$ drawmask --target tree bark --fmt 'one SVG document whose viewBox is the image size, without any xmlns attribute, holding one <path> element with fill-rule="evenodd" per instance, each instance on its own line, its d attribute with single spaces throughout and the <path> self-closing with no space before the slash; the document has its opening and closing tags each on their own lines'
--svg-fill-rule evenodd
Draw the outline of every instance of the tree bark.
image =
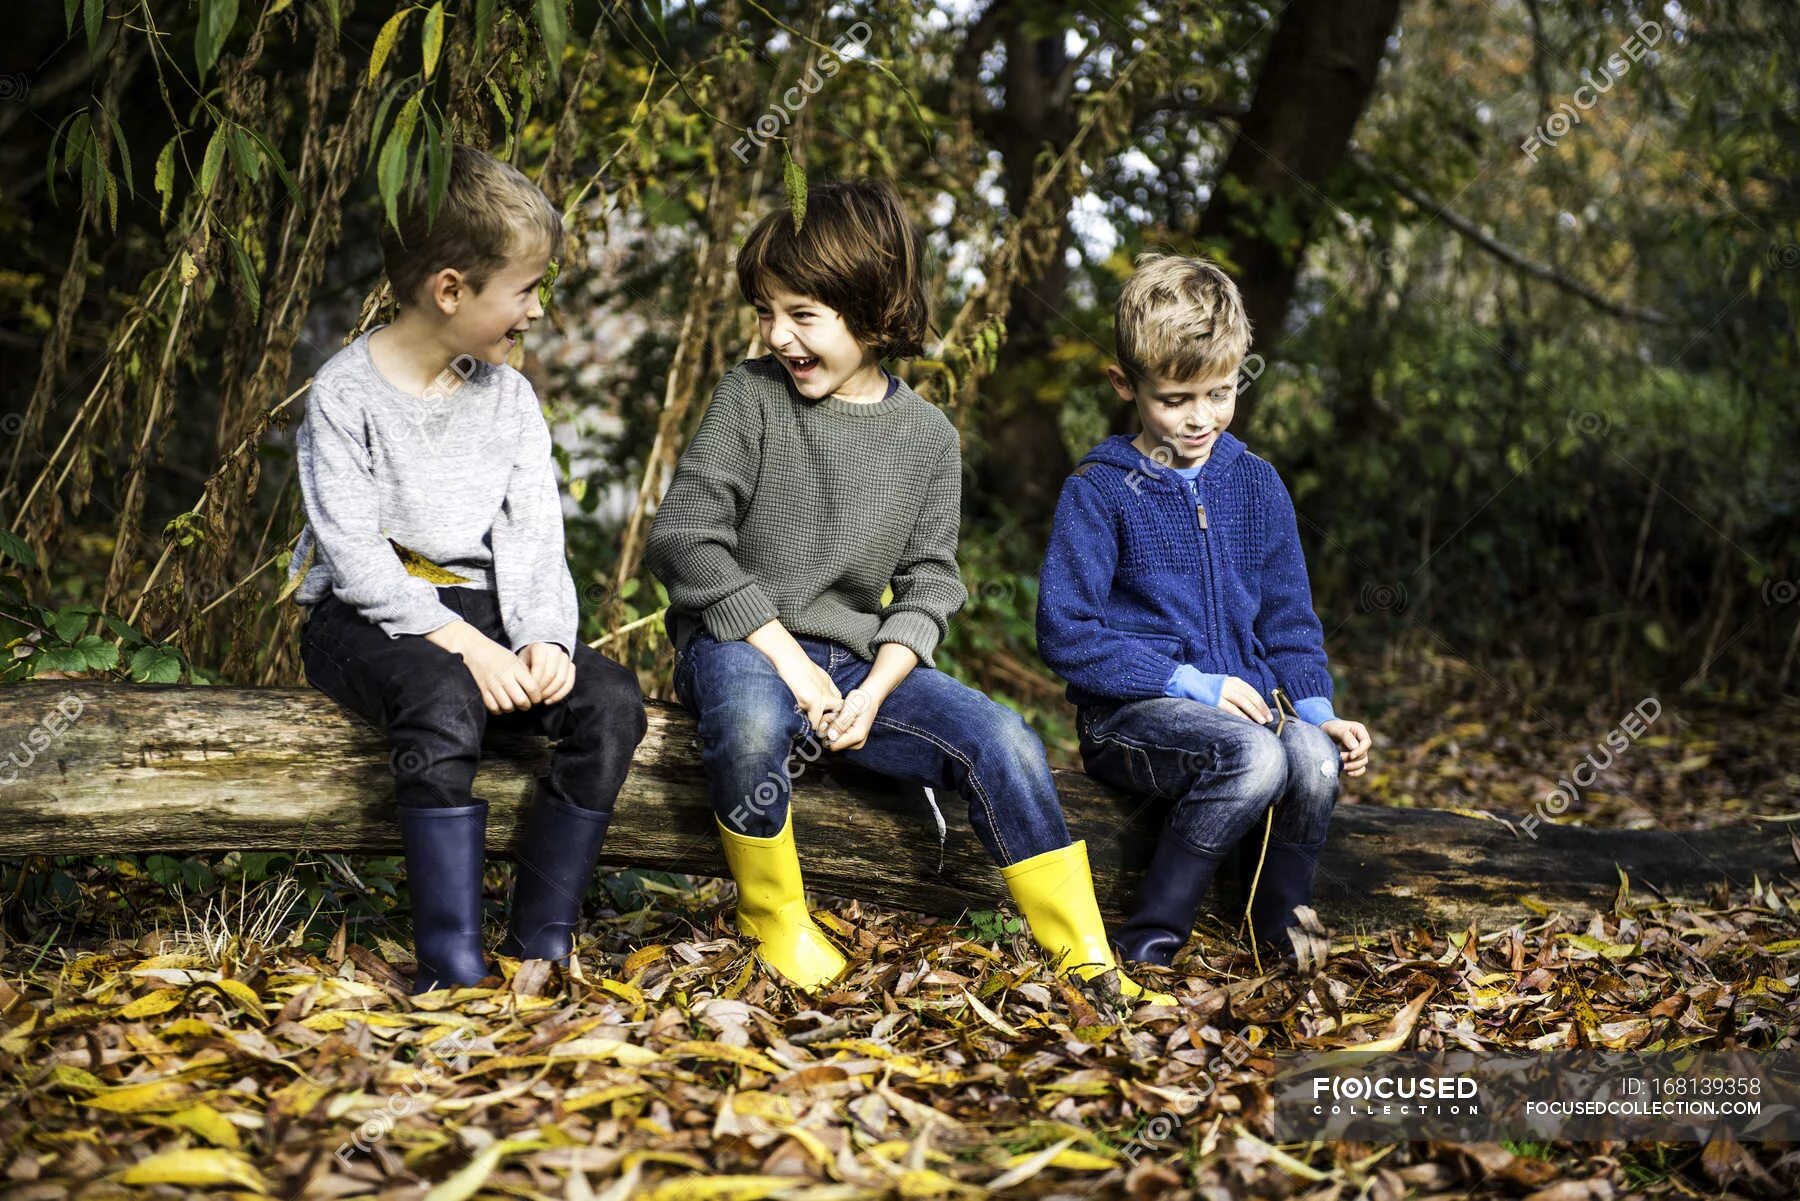
<svg viewBox="0 0 1800 1201">
<path fill-rule="evenodd" d="M 312 690 L 138 686 L 71 680 L 0 688 L 0 855 L 277 850 L 392 852 L 400 848 L 385 735 Z M 1699 895 L 1723 879 L 1746 883 L 1795 871 L 1795 850 L 1780 827 L 1736 827 L 1706 831 L 1596 831 L 1545 823 L 1530 837 L 1498 822 L 1444 812 L 1340 806 L 1321 866 L 1317 906 L 1330 928 L 1372 930 L 1419 922 L 1442 929 L 1533 920 L 1525 896 L 1581 919 L 1611 903 L 1624 870 L 1635 894 Z M 829 761 L 803 767 L 795 789 L 795 824 L 809 886 L 816 891 L 948 916 L 1006 899 L 1004 885 L 971 831 L 959 796 L 938 796 L 950 832 L 942 848 L 922 790 Z M 692 720 L 676 706 L 651 702 L 649 729 L 619 800 L 602 864 L 708 875 L 725 875 Z M 1096 784 L 1078 773 L 1057 773 L 1072 836 L 1087 841 L 1103 912 L 1115 920 L 1127 909 L 1159 823 L 1158 806 Z M 487 745 L 475 793 L 490 799 L 489 846 L 504 854 L 549 748 L 542 739 L 494 735 Z"/>
</svg>

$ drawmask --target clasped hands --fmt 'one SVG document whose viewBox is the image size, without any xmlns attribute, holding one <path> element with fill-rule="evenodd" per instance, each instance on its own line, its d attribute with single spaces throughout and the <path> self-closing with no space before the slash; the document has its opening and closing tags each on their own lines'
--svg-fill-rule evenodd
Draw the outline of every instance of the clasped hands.
<svg viewBox="0 0 1800 1201">
<path fill-rule="evenodd" d="M 516 654 L 469 623 L 460 619 L 430 632 L 425 637 L 435 645 L 461 657 L 479 689 L 487 712 L 498 714 L 530 709 L 535 704 L 555 704 L 569 695 L 576 675 L 571 658 L 558 644 L 537 641 L 520 649 Z"/>
<path fill-rule="evenodd" d="M 884 696 L 865 684 L 841 694 L 830 673 L 803 655 L 800 661 L 778 665 L 777 670 L 794 695 L 815 734 L 823 740 L 827 749 L 835 752 L 858 749 L 865 744 Z"/>
</svg>

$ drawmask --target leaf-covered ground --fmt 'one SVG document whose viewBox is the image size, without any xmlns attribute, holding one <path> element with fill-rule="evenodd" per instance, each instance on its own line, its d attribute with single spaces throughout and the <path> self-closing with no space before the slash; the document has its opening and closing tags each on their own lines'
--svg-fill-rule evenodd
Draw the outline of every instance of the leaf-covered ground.
<svg viewBox="0 0 1800 1201">
<path fill-rule="evenodd" d="M 1459 1195 L 1472 1190 L 1570 1199 L 1644 1192 L 1791 1195 L 1800 1185 L 1800 1154 L 1783 1147 L 1279 1146 L 1266 1139 L 1270 1054 L 1371 1043 L 1497 1048 L 1793 1045 L 1800 972 L 1800 890 L 1779 886 L 1698 905 L 1634 908 L 1578 926 L 1557 917 L 1507 931 L 1397 934 L 1369 946 L 1337 946 L 1319 975 L 1259 975 L 1227 941 L 1203 938 L 1171 977 L 1183 1008 L 1125 1012 L 1052 978 L 1013 938 L 986 945 L 955 926 L 845 905 L 827 912 L 857 962 L 837 991 L 808 1002 L 773 984 L 718 925 L 661 903 L 601 920 L 571 973 L 533 963 L 499 987 L 407 997 L 393 968 L 402 948 L 366 949 L 340 939 L 322 955 L 238 943 L 177 949 L 161 935 L 30 966 L 8 948 L 0 1070 L 7 1197 L 106 1197 L 162 1182 L 164 1195 L 186 1195 L 205 1183 L 247 1196 L 419 1195 L 433 1181 L 436 1196 L 655 1197 L 1086 1195 Z M 714 883 L 693 900 L 720 899 Z"/>
<path fill-rule="evenodd" d="M 777 986 L 730 933 L 728 884 L 632 877 L 597 892 L 573 970 L 506 961 L 504 986 L 407 997 L 405 923 L 315 915 L 311 940 L 295 930 L 307 911 L 287 869 L 258 883 L 175 896 L 147 876 L 102 859 L 79 869 L 81 897 L 35 938 L 0 946 L 0 1196 L 26 1198 L 137 1196 L 644 1197 L 1304 1196 L 1329 1197 L 1523 1196 L 1565 1201 L 1633 1195 L 1783 1197 L 1800 1194 L 1800 1150 L 1782 1145 L 1282 1144 L 1270 1137 L 1268 1075 L 1277 1054 L 1367 1045 L 1493 1049 L 1713 1047 L 1794 1048 L 1800 1023 L 1800 868 L 1784 879 L 1671 905 L 1626 888 L 1602 917 L 1521 912 L 1512 928 L 1391 932 L 1358 945 L 1340 938 L 1317 973 L 1264 972 L 1222 931 L 1203 931 L 1167 979 L 1183 1006 L 1129 1011 L 1054 978 L 1004 916 L 982 913 L 956 924 L 839 901 L 821 911 L 854 959 L 836 991 L 809 999 Z M 1382 754 L 1353 799 L 1478 807 L 1515 819 L 1636 702 L 1574 718 L 1507 714 L 1491 683 L 1393 673 L 1369 719 Z M 1792 745 L 1794 714 L 1778 710 L 1752 720 L 1667 698 L 1660 718 L 1570 816 L 1598 826 L 1662 814 L 1689 826 L 1793 809 L 1781 744 Z M 373 884 L 382 861 L 356 861 L 332 865 L 358 884 Z M 507 869 L 496 863 L 487 882 L 496 938 Z"/>
</svg>

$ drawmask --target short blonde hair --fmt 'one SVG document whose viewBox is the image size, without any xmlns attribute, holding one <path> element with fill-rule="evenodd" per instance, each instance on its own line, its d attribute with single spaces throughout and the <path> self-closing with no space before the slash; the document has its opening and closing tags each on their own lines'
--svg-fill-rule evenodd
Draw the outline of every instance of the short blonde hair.
<svg viewBox="0 0 1800 1201">
<path fill-rule="evenodd" d="M 1134 387 L 1155 375 L 1179 381 L 1205 378 L 1237 369 L 1249 351 L 1252 330 L 1236 285 L 1218 265 L 1206 259 L 1146 252 L 1134 259 L 1134 271 L 1121 292 L 1115 310 L 1115 358 Z"/>
<path fill-rule="evenodd" d="M 434 220 L 429 213 L 429 185 L 424 177 L 403 193 L 397 209 L 398 226 L 383 222 L 380 239 L 385 268 L 397 301 L 403 305 L 414 303 L 419 289 L 428 278 L 444 268 L 458 269 L 477 292 L 515 255 L 547 244 L 551 259 L 561 256 L 563 237 L 562 217 L 543 192 L 515 167 L 469 145 L 453 146 L 447 185 Z"/>
</svg>

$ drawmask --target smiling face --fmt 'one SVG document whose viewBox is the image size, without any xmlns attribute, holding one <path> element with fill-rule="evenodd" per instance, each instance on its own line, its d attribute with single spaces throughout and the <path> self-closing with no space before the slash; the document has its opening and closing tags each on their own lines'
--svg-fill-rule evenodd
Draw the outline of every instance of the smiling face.
<svg viewBox="0 0 1800 1201">
<path fill-rule="evenodd" d="M 1177 380 L 1151 374 L 1134 386 L 1118 366 L 1108 367 L 1108 376 L 1119 396 L 1136 404 L 1141 430 L 1133 445 L 1143 454 L 1180 469 L 1204 463 L 1234 416 L 1239 364 L 1208 378 Z"/>
<path fill-rule="evenodd" d="M 479 290 L 471 287 L 466 275 L 447 267 L 429 280 L 432 302 L 445 319 L 444 340 L 452 354 L 469 354 L 495 365 L 504 363 L 532 323 L 544 314 L 538 290 L 549 269 L 550 248 L 540 246 L 528 252 L 509 256 L 504 266 L 492 273 Z"/>
<path fill-rule="evenodd" d="M 772 286 L 755 305 L 761 339 L 779 359 L 802 396 L 815 400 L 831 396 L 860 404 L 882 399 L 886 384 L 873 349 L 857 340 L 839 312 L 811 298 Z"/>
</svg>

